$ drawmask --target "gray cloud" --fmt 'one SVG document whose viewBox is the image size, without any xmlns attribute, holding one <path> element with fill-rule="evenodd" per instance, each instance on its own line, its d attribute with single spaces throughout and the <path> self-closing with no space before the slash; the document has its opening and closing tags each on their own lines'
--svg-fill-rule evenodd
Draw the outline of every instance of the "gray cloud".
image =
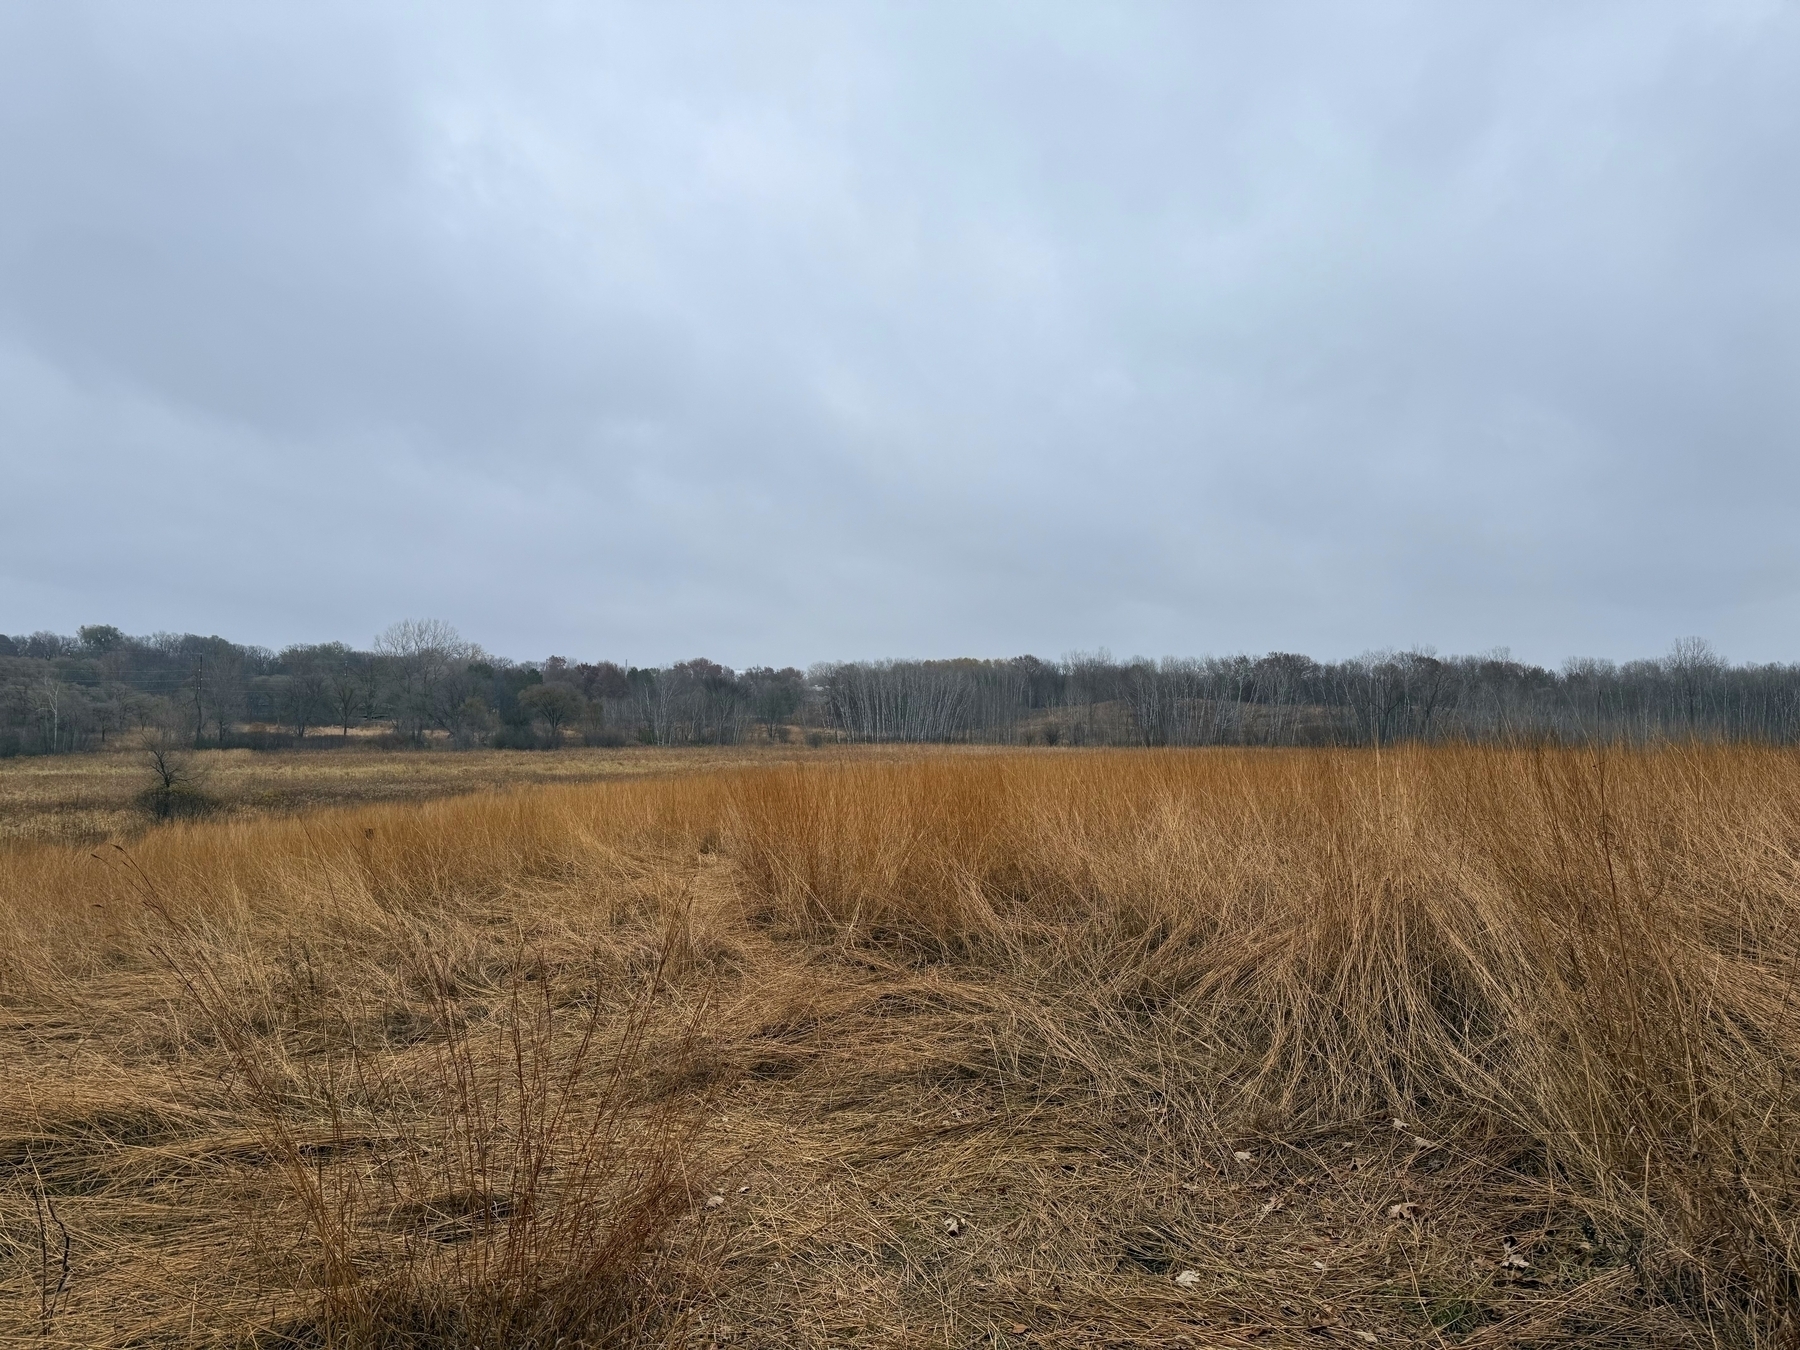
<svg viewBox="0 0 1800 1350">
<path fill-rule="evenodd" d="M 787 662 L 846 656 L 1299 649 L 1330 657 L 1384 644 L 1632 656 L 1702 632 L 1737 659 L 1789 658 L 1800 607 L 1800 179 L 1800 18 L 1779 4 L 1097 6 L 67 5 L 0 8 L 0 628 L 191 628 L 268 642 L 368 635 L 399 614 L 439 614 L 500 652 Z"/>
</svg>

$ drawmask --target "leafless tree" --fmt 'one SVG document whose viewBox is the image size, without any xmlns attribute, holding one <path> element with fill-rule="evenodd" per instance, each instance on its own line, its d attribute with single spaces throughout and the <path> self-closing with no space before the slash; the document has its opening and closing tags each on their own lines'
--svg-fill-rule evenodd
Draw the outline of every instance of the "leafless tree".
<svg viewBox="0 0 1800 1350">
<path fill-rule="evenodd" d="M 520 704 L 536 718 L 543 721 L 548 731 L 547 742 L 552 749 L 561 745 L 563 727 L 581 713 L 582 698 L 573 686 L 562 683 L 546 683 L 528 687 L 520 696 Z"/>
<path fill-rule="evenodd" d="M 332 668 L 340 653 L 335 643 L 318 646 L 296 646 L 285 649 L 278 658 L 287 671 L 282 700 L 287 724 L 293 728 L 296 738 L 304 738 L 306 731 L 326 710 L 332 687 Z"/>
<path fill-rule="evenodd" d="M 1699 726 L 1701 703 L 1724 664 L 1709 642 L 1699 637 L 1685 637 L 1675 641 L 1663 664 L 1678 689 L 1687 728 L 1693 730 Z"/>
<path fill-rule="evenodd" d="M 49 723 L 49 743 L 53 752 L 61 747 L 61 739 L 63 706 L 67 697 L 67 685 L 51 671 L 46 669 L 41 678 L 39 693 L 40 706 Z"/>
<path fill-rule="evenodd" d="M 413 740 L 422 740 L 427 727 L 447 724 L 452 708 L 460 705 L 460 697 L 447 707 L 442 697 L 452 672 L 476 658 L 480 649 L 462 639 L 453 627 L 439 620 L 403 620 L 392 625 L 376 638 L 374 652 L 387 663 L 393 679 L 396 717 Z"/>
<path fill-rule="evenodd" d="M 341 643 L 333 643 L 320 650 L 330 653 L 325 663 L 327 699 L 341 729 L 342 736 L 347 739 L 352 722 L 357 719 L 359 709 L 367 708 L 367 687 L 365 667 L 373 665 L 368 659 Z"/>
</svg>

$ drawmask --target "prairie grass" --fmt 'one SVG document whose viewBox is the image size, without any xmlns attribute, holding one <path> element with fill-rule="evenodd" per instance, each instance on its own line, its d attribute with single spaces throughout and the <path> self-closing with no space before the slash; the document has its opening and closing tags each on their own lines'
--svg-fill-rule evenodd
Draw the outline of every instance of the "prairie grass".
<svg viewBox="0 0 1800 1350">
<path fill-rule="evenodd" d="M 0 1096 L 0 1146 L 14 1174 L 0 1201 L 11 1336 L 41 1344 L 601 1345 L 1795 1345 L 1800 1294 L 1800 999 L 1800 757 L 1770 748 L 1677 746 L 1643 750 L 1037 751 L 775 764 L 264 818 L 171 823 L 122 848 L 19 847 L 0 855 L 0 1005 L 10 1072 Z"/>
<path fill-rule="evenodd" d="M 761 740 L 741 745 L 678 747 L 632 745 L 615 749 L 568 746 L 555 751 L 389 749 L 354 735 L 342 741 L 332 732 L 308 741 L 309 748 L 284 750 L 210 749 L 177 754 L 185 773 L 216 814 L 238 819 L 315 810 L 323 807 L 408 801 L 534 786 L 640 776 L 708 772 L 727 767 L 836 758 L 898 758 L 921 753 L 904 747 L 831 744 L 812 749 L 797 737 L 790 745 Z M 152 822 L 141 798 L 154 781 L 146 752 L 130 745 L 104 752 L 0 759 L 0 846 L 56 842 L 80 845 L 140 835 Z"/>
</svg>

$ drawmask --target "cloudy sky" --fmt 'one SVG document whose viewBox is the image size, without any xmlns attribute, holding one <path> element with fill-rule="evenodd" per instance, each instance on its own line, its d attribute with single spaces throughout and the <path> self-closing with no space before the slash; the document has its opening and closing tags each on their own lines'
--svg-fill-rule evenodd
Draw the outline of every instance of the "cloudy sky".
<svg viewBox="0 0 1800 1350">
<path fill-rule="evenodd" d="M 1418 644 L 1532 657 L 1656 654 L 1697 633 L 1737 660 L 1800 659 L 1800 12 L 1783 3 L 910 4 L 97 4 L 0 0 L 0 630 L 189 629 L 267 643 L 370 636 L 399 616 L 442 617 L 496 652 L 664 661 L 703 653 L 736 665 L 846 657 L 1303 650 L 1323 658 Z"/>
</svg>

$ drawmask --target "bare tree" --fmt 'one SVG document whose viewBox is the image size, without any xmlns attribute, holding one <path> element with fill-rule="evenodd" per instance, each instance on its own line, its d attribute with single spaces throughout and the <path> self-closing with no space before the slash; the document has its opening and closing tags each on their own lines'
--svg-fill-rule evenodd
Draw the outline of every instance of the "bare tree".
<svg viewBox="0 0 1800 1350">
<path fill-rule="evenodd" d="M 140 795 L 139 802 L 158 820 L 200 813 L 210 804 L 200 785 L 200 778 L 186 745 L 185 726 L 176 726 L 172 720 L 163 720 L 148 728 L 143 744 L 151 785 Z"/>
<path fill-rule="evenodd" d="M 367 689 L 365 666 L 370 664 L 365 657 L 341 643 L 331 643 L 319 648 L 325 654 L 326 690 L 327 699 L 341 729 L 342 736 L 347 739 L 351 723 L 357 716 L 359 709 L 365 709 Z"/>
<path fill-rule="evenodd" d="M 50 670 L 46 669 L 42 677 L 39 693 L 40 706 L 49 723 L 49 746 L 53 753 L 60 748 L 63 710 L 68 693 L 68 686 Z"/>
<path fill-rule="evenodd" d="M 282 700 L 288 724 L 292 726 L 296 737 L 303 739 L 307 730 L 326 707 L 331 687 L 330 666 L 337 653 L 329 647 L 295 646 L 282 651 L 279 660 L 288 669 Z"/>
<path fill-rule="evenodd" d="M 562 727 L 581 713 L 582 697 L 572 685 L 558 682 L 533 685 L 522 692 L 519 699 L 521 705 L 537 718 L 543 721 L 548 729 L 548 743 L 552 749 L 560 746 L 562 739 Z"/>
<path fill-rule="evenodd" d="M 1676 685 L 1684 712 L 1686 728 L 1691 732 L 1699 726 L 1700 702 L 1725 664 L 1706 639 L 1698 637 L 1686 637 L 1675 641 L 1663 665 Z"/>
<path fill-rule="evenodd" d="M 479 649 L 462 639 L 453 627 L 439 620 L 404 620 L 392 625 L 376 638 L 375 652 L 387 662 L 393 677 L 396 715 L 404 731 L 415 740 L 422 740 L 427 727 L 448 724 L 449 717 L 461 700 L 445 707 L 443 695 L 451 673 L 478 657 Z"/>
<path fill-rule="evenodd" d="M 792 667 L 776 670 L 765 666 L 746 671 L 743 678 L 748 687 L 752 711 L 764 727 L 766 735 L 773 739 L 777 727 L 798 712 L 804 697 L 804 677 L 798 669 Z"/>
</svg>

